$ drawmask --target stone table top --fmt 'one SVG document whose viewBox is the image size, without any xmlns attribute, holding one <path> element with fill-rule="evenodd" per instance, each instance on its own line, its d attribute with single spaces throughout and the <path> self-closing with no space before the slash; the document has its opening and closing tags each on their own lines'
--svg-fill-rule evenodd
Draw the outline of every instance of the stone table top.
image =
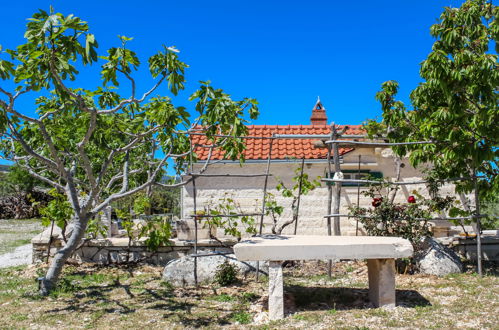
<svg viewBox="0 0 499 330">
<path fill-rule="evenodd" d="M 280 235 L 264 235 L 259 237 L 253 237 L 240 242 L 234 246 L 234 251 L 237 258 L 243 261 L 264 261 L 297 260 L 338 259 L 389 259 L 402 258 L 412 256 L 413 250 L 412 244 L 408 240 L 396 237 L 358 236 Z"/>
</svg>

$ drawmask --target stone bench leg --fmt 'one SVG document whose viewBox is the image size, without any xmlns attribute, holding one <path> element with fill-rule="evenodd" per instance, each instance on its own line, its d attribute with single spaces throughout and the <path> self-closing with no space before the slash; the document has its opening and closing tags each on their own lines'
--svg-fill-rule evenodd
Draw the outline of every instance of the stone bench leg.
<svg viewBox="0 0 499 330">
<path fill-rule="evenodd" d="M 396 302 L 395 295 L 395 263 L 394 259 L 368 259 L 369 296 L 371 302 L 377 307 L 391 308 L 395 307 Z"/>
<path fill-rule="evenodd" d="M 283 282 L 282 261 L 269 261 L 269 298 L 268 302 L 269 306 L 269 316 L 270 320 L 275 320 L 284 318 L 284 305 L 283 286 Z"/>
</svg>

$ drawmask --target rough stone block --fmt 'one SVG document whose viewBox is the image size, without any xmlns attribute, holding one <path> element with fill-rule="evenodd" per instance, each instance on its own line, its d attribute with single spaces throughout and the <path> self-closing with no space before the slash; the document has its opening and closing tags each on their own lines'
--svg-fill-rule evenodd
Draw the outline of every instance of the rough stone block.
<svg viewBox="0 0 499 330">
<path fill-rule="evenodd" d="M 463 266 L 458 255 L 453 251 L 440 243 L 434 238 L 429 237 L 422 240 L 422 248 L 414 257 L 420 273 L 440 276 L 444 276 L 449 274 L 462 272 Z"/>
<path fill-rule="evenodd" d="M 269 316 L 270 320 L 275 320 L 284 318 L 284 305 L 283 282 L 283 274 L 281 264 L 282 266 L 282 261 L 270 261 L 269 264 Z"/>
<path fill-rule="evenodd" d="M 396 302 L 395 297 L 395 264 L 394 259 L 370 259 L 367 261 L 368 265 L 369 291 L 369 298 L 375 307 L 391 308 L 395 307 Z"/>
<path fill-rule="evenodd" d="M 216 255 L 212 256 L 206 256 L 197 258 L 197 273 L 198 283 L 209 282 L 213 282 L 217 267 L 226 261 L 234 265 L 243 276 L 255 271 L 256 267 L 256 262 L 242 262 L 237 260 L 234 255 Z M 173 260 L 166 265 L 163 272 L 163 279 L 174 285 L 180 286 L 189 285 L 194 285 L 194 257 L 187 256 L 179 259 Z M 266 263 L 260 263 L 260 270 L 264 275 L 266 272 Z M 201 249 L 198 253 L 204 253 Z"/>
<path fill-rule="evenodd" d="M 246 240 L 242 241 L 234 246 L 234 250 L 236 255 L 239 260 L 248 260 L 259 261 L 266 260 L 270 261 L 277 260 L 307 260 L 330 259 L 366 259 L 397 258 L 410 257 L 413 253 L 413 247 L 409 241 L 401 238 L 393 237 L 357 236 L 326 236 L 304 235 L 264 235 L 260 237 L 253 237 Z"/>
</svg>

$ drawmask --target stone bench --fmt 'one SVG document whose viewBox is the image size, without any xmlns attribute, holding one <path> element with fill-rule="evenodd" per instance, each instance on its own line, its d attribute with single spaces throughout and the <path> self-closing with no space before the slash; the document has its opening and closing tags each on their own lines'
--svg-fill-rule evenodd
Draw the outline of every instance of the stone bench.
<svg viewBox="0 0 499 330">
<path fill-rule="evenodd" d="M 234 246 L 234 251 L 237 258 L 242 261 L 269 261 L 269 316 L 271 320 L 284 318 L 282 261 L 289 260 L 353 259 L 367 259 L 369 283 L 369 298 L 376 307 L 395 307 L 395 259 L 413 256 L 413 247 L 408 240 L 396 237 L 344 236 L 265 235 L 260 237 L 255 237 L 242 241 Z"/>
</svg>

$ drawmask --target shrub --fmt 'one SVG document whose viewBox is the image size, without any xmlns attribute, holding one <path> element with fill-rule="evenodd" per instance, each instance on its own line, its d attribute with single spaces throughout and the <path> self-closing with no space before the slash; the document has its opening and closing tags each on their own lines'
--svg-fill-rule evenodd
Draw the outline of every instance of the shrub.
<svg viewBox="0 0 499 330">
<path fill-rule="evenodd" d="M 402 204 L 393 202 L 393 200 L 390 196 L 394 189 L 388 189 L 388 184 L 372 185 L 362 194 L 372 198 L 372 208 L 350 207 L 351 215 L 356 218 L 361 222 L 364 228 L 369 235 L 378 236 L 390 236 L 401 237 L 407 239 L 418 249 L 422 238 L 432 235 L 428 221 L 432 218 L 434 213 L 450 210 L 455 198 L 449 197 L 440 197 L 435 191 L 431 199 L 425 198 L 415 191 L 407 200 L 407 203 Z"/>
<path fill-rule="evenodd" d="M 219 284 L 221 286 L 228 286 L 235 283 L 237 280 L 237 271 L 236 266 L 233 265 L 227 261 L 223 262 L 225 263 L 220 264 L 217 268 L 215 276 L 215 282 Z"/>
</svg>

